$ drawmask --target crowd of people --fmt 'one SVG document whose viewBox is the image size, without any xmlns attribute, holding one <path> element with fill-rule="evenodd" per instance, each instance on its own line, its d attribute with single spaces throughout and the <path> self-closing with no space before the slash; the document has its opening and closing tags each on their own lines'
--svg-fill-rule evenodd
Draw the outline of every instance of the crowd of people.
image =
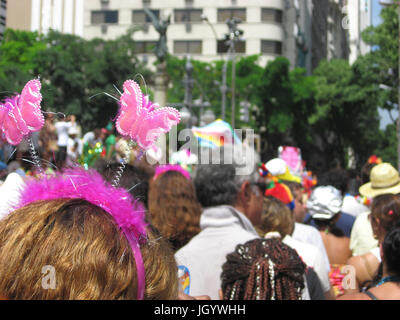
<svg viewBox="0 0 400 320">
<path fill-rule="evenodd" d="M 59 120 L 53 115 L 48 115 L 42 131 L 31 137 L 46 174 L 38 175 L 29 156 L 29 142 L 20 144 L 16 148 L 4 143 L 1 147 L 0 238 L 0 296 L 6 299 L 173 299 L 252 300 L 375 300 L 400 299 L 400 177 L 398 171 L 390 164 L 372 156 L 359 173 L 337 168 L 319 174 L 311 187 L 289 170 L 288 164 L 281 158 L 261 160 L 256 152 L 247 146 L 247 152 L 237 152 L 238 148 L 228 144 L 217 150 L 221 155 L 219 163 L 200 163 L 188 171 L 178 164 L 151 165 L 133 152 L 116 183 L 115 177 L 128 142 L 115 134 L 113 124 L 84 133 L 73 115 Z M 43 269 L 47 265 L 54 269 L 55 286 L 43 286 Z M 252 168 L 246 174 L 238 173 L 243 163 Z M 233 154 L 231 163 L 224 163 L 226 153 Z"/>
</svg>

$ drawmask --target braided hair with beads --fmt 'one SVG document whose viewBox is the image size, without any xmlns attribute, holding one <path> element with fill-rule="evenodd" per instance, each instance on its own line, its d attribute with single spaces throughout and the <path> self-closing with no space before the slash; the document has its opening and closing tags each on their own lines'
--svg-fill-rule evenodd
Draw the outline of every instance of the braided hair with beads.
<svg viewBox="0 0 400 320">
<path fill-rule="evenodd" d="M 306 266 L 298 255 L 296 251 L 285 244 L 279 239 L 255 239 L 237 246 L 234 252 L 227 255 L 227 259 L 223 266 L 223 271 L 221 275 L 223 298 L 225 300 L 300 300 L 305 286 L 304 281 L 304 275 Z"/>
</svg>

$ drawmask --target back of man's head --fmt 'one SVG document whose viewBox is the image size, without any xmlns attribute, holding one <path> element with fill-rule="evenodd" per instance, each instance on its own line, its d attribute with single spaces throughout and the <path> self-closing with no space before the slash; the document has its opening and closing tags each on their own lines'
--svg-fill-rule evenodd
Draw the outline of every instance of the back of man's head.
<svg viewBox="0 0 400 320">
<path fill-rule="evenodd" d="M 257 169 L 257 164 L 259 160 L 258 154 L 251 148 L 244 146 L 228 146 L 212 150 L 208 149 L 204 149 L 200 150 L 199 158 L 200 164 L 197 168 L 194 175 L 194 182 L 196 189 L 196 193 L 199 201 L 204 208 L 221 205 L 234 205 L 243 182 L 247 181 L 253 183 L 259 181 L 259 175 Z M 202 156 L 205 153 L 211 154 L 206 163 L 202 162 Z"/>
</svg>

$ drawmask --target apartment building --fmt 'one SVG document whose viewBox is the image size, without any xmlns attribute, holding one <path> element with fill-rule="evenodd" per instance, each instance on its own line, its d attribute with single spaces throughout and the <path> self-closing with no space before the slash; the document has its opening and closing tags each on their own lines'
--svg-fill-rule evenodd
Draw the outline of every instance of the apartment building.
<svg viewBox="0 0 400 320">
<path fill-rule="evenodd" d="M 176 0 L 93 0 L 85 1 L 84 18 L 84 38 L 89 39 L 99 37 L 107 39 L 113 39 L 126 32 L 130 27 L 135 26 L 139 29 L 134 35 L 137 45 L 136 49 L 144 61 L 154 62 L 155 58 L 152 49 L 154 45 L 158 40 L 159 35 L 152 24 L 150 19 L 144 12 L 145 7 L 149 8 L 158 18 L 165 19 L 169 17 L 171 22 L 167 31 L 168 51 L 177 56 L 184 56 L 189 54 L 195 59 L 206 61 L 221 59 L 222 55 L 226 53 L 227 47 L 223 39 L 228 30 L 226 20 L 236 16 L 242 21 L 237 27 L 243 31 L 243 40 L 238 42 L 235 48 L 236 54 L 241 55 L 261 54 L 260 64 L 264 65 L 267 61 L 284 54 L 285 40 L 285 1 L 281 0 Z"/>
<path fill-rule="evenodd" d="M 13 0 L 8 2 L 7 7 L 7 21 L 6 26 L 10 28 L 21 30 L 34 31 L 41 33 L 46 33 L 50 28 L 65 33 L 74 34 L 83 37 L 83 18 L 84 0 Z M 87 3 L 93 0 L 86 0 Z"/>
</svg>

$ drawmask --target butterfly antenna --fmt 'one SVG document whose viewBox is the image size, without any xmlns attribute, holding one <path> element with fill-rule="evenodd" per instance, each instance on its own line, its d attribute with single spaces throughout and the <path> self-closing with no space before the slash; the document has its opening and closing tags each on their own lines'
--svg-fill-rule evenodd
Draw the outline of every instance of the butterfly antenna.
<svg viewBox="0 0 400 320">
<path fill-rule="evenodd" d="M 140 77 L 142 80 L 143 84 L 145 87 L 145 91 L 147 96 L 148 94 L 148 90 L 146 82 L 142 74 L 139 73 L 134 76 L 134 79 L 135 81 L 137 77 Z"/>
<path fill-rule="evenodd" d="M 102 93 L 98 93 L 94 95 L 93 95 L 87 99 L 89 100 L 95 97 L 96 96 L 101 95 L 99 94 L 104 94 L 108 96 L 117 101 L 119 101 L 117 98 L 110 94 L 106 92 L 100 92 Z"/>
<path fill-rule="evenodd" d="M 47 114 L 52 114 L 58 116 L 56 117 L 66 118 L 66 115 L 64 113 L 60 112 L 54 113 L 56 112 L 46 112 L 42 111 L 42 113 Z"/>
<path fill-rule="evenodd" d="M 14 148 L 13 152 L 12 152 L 7 161 L 7 165 L 8 163 L 11 159 L 17 150 L 17 148 Z"/>
<path fill-rule="evenodd" d="M 15 94 L 15 92 L 9 91 L 1 91 L 0 94 L 5 93 Z"/>
<path fill-rule="evenodd" d="M 118 88 L 116 88 L 118 87 L 113 84 L 113 87 L 117 90 L 120 95 L 122 95 L 122 94 Z"/>
</svg>

